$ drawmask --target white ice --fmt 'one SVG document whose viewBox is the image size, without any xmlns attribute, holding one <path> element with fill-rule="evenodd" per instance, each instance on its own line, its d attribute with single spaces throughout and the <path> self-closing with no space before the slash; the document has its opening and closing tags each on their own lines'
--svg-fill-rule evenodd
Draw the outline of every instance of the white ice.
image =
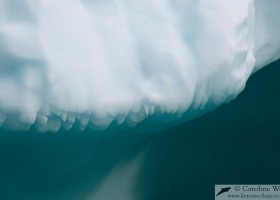
<svg viewBox="0 0 280 200">
<path fill-rule="evenodd" d="M 280 15 L 278 11 L 280 4 L 279 0 L 153 0 L 107 0 L 103 1 L 81 0 L 58 0 L 54 1 L 38 0 L 0 0 L 0 125 L 14 129 L 28 130 L 33 124 L 39 131 L 70 130 L 76 122 L 82 131 L 88 127 L 99 130 L 104 130 L 113 122 L 119 125 L 132 126 L 153 115 L 156 109 L 163 114 L 169 114 L 175 116 L 173 120 L 182 116 L 186 120 L 206 111 L 210 107 L 214 107 L 234 99 L 244 88 L 247 80 L 252 73 L 280 57 Z"/>
</svg>

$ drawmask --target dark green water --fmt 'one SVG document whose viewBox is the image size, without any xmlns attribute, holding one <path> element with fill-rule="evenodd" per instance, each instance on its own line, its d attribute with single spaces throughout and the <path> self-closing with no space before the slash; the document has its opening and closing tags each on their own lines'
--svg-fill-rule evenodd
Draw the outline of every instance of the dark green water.
<svg viewBox="0 0 280 200">
<path fill-rule="evenodd" d="M 33 132 L 25 133 L 0 131 L 0 200 L 65 199 L 83 199 L 91 194 L 107 175 L 111 173 L 117 165 L 128 162 L 140 153 L 145 152 L 138 173 L 133 177 L 134 181 L 131 191 L 139 199 L 147 200 L 182 199 L 214 199 L 214 184 L 280 184 L 280 77 L 280 61 L 277 61 L 258 72 L 250 78 L 244 91 L 237 99 L 228 104 L 222 106 L 216 110 L 199 118 L 178 126 L 173 127 L 153 136 L 143 135 L 133 135 L 126 133 L 119 136 L 105 139 L 102 135 L 96 134 L 71 132 L 54 134 Z M 116 192 L 120 186 L 116 184 L 106 192 L 114 191 L 115 193 L 104 200 L 121 199 L 122 192 Z"/>
</svg>

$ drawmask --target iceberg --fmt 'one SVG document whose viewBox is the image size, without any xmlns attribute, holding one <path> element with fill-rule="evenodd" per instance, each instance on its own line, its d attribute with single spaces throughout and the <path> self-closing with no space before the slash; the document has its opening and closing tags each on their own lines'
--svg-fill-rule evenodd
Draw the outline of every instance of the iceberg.
<svg viewBox="0 0 280 200">
<path fill-rule="evenodd" d="M 223 2 L 216 0 L 198 1 L 194 0 L 176 1 L 167 0 L 119 1 L 59 0 L 55 1 L 1 0 L 0 5 L 0 123 L 2 127 L 28 131 L 33 126 L 39 131 L 49 131 L 70 130 L 75 123 L 80 129 L 104 130 L 113 125 L 126 127 L 134 126 L 144 121 L 148 121 L 151 127 L 181 122 L 198 116 L 234 99 L 244 88 L 249 75 L 280 57 L 279 18 L 278 10 L 280 2 L 276 0 L 231 0 Z"/>
<path fill-rule="evenodd" d="M 36 199 L 56 200 L 88 199 L 101 200 L 198 199 L 206 199 L 213 194 L 213 183 L 231 182 L 261 181 L 265 183 L 277 183 L 280 164 L 276 158 L 279 144 L 278 129 L 279 97 L 269 95 L 280 89 L 276 83 L 279 61 L 271 68 L 262 69 L 266 73 L 253 83 L 254 87 L 244 103 L 229 107 L 232 112 L 223 112 L 225 107 L 239 102 L 240 98 L 216 112 L 209 112 L 221 105 L 233 100 L 241 93 L 251 75 L 257 73 L 251 80 L 262 74 L 256 71 L 280 58 L 280 0 L 126 0 L 101 1 L 88 0 L 0 0 L 0 199 L 14 199 L 29 200 Z M 210 114 L 184 124 L 167 128 L 205 114 Z M 263 134 L 252 132 L 259 129 L 264 130 Z"/>
</svg>

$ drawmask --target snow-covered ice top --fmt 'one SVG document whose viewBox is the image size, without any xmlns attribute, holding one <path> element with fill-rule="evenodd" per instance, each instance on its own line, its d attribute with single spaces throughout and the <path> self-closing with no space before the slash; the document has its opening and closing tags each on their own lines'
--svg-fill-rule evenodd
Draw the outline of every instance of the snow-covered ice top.
<svg viewBox="0 0 280 200">
<path fill-rule="evenodd" d="M 104 1 L 98 0 L 0 0 L 0 124 L 5 127 L 27 130 L 32 124 L 41 131 L 57 131 L 61 128 L 69 131 L 74 123 L 79 124 L 81 131 L 88 127 L 105 129 L 113 122 L 120 125 L 134 125 L 157 112 L 187 119 L 235 98 L 243 89 L 248 78 L 254 72 L 280 57 L 280 0 L 161 0 L 108 0 Z"/>
</svg>

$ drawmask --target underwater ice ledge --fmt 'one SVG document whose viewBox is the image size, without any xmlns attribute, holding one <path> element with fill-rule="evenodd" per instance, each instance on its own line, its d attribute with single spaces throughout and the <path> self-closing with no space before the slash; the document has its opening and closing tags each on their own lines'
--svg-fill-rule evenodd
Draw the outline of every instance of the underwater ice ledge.
<svg viewBox="0 0 280 200">
<path fill-rule="evenodd" d="M 26 130 L 31 127 L 44 131 L 70 130 L 75 125 L 81 129 L 105 130 L 145 124 L 147 128 L 162 127 L 191 119 L 211 110 L 218 106 L 235 98 L 243 89 L 250 75 L 262 67 L 279 58 L 280 52 L 279 26 L 280 16 L 277 12 L 280 2 L 276 0 L 232 0 L 223 2 L 219 0 L 199 1 L 189 0 L 183 1 L 130 1 L 94 2 L 85 0 L 33 1 L 15 1 L 3 0 L 0 4 L 0 123 L 4 128 Z"/>
</svg>

